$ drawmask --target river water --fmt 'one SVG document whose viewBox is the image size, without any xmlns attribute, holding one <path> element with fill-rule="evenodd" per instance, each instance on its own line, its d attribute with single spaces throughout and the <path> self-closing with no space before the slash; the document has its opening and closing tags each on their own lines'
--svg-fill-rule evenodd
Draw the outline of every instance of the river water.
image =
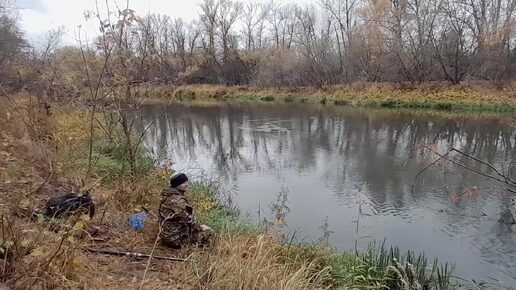
<svg viewBox="0 0 516 290">
<path fill-rule="evenodd" d="M 353 251 L 356 239 L 356 221 L 361 207 L 358 235 L 359 246 L 363 251 L 371 241 L 385 241 L 387 245 L 395 245 L 404 250 L 423 251 L 431 259 L 435 258 L 455 264 L 455 274 L 466 279 L 473 279 L 507 287 L 516 287 L 516 228 L 498 222 L 502 214 L 507 213 L 512 197 L 499 183 L 445 161 L 436 163 L 416 179 L 418 173 L 439 157 L 422 148 L 423 144 L 442 154 L 454 147 L 495 165 L 512 177 L 516 179 L 516 131 L 509 121 L 494 117 L 454 117 L 431 114 L 317 105 L 252 103 L 204 105 L 145 106 L 142 111 L 147 134 L 145 143 L 160 159 L 174 161 L 174 168 L 185 171 L 194 176 L 202 173 L 221 183 L 227 192 L 234 192 L 233 198 L 244 216 L 254 221 L 270 214 L 269 205 L 274 202 L 281 191 L 287 191 L 289 212 L 286 219 L 289 233 L 296 233 L 297 240 L 316 241 L 323 235 L 322 226 L 327 218 L 331 244 L 342 251 Z M 473 168 L 494 174 L 491 170 L 464 156 L 458 160 Z"/>
</svg>

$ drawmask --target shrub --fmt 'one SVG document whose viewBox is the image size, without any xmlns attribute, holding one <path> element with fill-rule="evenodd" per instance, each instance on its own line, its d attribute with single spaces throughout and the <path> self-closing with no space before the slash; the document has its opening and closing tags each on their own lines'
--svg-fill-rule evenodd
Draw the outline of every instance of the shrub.
<svg viewBox="0 0 516 290">
<path fill-rule="evenodd" d="M 174 96 L 177 100 L 182 101 L 188 101 L 195 100 L 196 98 L 196 96 L 195 91 L 193 91 L 187 88 L 182 88 L 175 91 Z"/>
<path fill-rule="evenodd" d="M 290 96 L 286 96 L 284 99 L 284 102 L 288 103 L 292 103 L 294 101 L 294 97 Z"/>
<path fill-rule="evenodd" d="M 348 105 L 351 103 L 347 100 L 335 100 L 334 103 L 336 105 Z"/>
<path fill-rule="evenodd" d="M 434 104 L 434 108 L 438 110 L 452 110 L 453 106 L 453 104 L 451 103 L 443 102 L 439 102 Z"/>
<path fill-rule="evenodd" d="M 274 101 L 275 99 L 275 97 L 273 96 L 267 95 L 269 96 L 264 96 L 260 98 L 261 101 L 270 102 Z"/>
<path fill-rule="evenodd" d="M 380 107 L 389 108 L 395 108 L 400 107 L 401 103 L 397 100 L 392 99 L 388 99 L 380 102 Z"/>
</svg>

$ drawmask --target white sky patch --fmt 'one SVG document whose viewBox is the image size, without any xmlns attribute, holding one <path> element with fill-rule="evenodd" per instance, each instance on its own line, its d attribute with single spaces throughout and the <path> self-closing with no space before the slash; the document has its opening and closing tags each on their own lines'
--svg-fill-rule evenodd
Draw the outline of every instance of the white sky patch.
<svg viewBox="0 0 516 290">
<path fill-rule="evenodd" d="M 81 28 L 81 39 L 94 38 L 98 33 L 98 23 L 93 20 L 86 21 L 84 17 L 84 12 L 88 10 L 95 10 L 95 0 L 18 0 L 17 4 L 21 9 L 21 23 L 27 37 L 36 43 L 45 33 L 60 26 L 65 28 L 66 35 L 63 40 L 63 44 L 70 45 L 76 44 L 78 39 L 79 25 Z M 130 3 L 130 8 L 136 11 L 136 14 L 142 16 L 151 13 L 167 15 L 173 17 L 180 17 L 187 21 L 198 19 L 200 10 L 199 5 L 203 0 L 132 0 Z M 276 3 L 295 3 L 300 5 L 311 4 L 316 4 L 317 0 L 275 0 Z M 110 10 L 115 10 L 115 2 L 120 6 L 125 8 L 126 1 L 116 0 L 109 0 Z M 267 3 L 271 0 L 242 0 L 239 2 L 248 3 L 252 2 L 259 3 Z M 99 8 L 105 11 L 105 0 L 98 0 Z"/>
</svg>

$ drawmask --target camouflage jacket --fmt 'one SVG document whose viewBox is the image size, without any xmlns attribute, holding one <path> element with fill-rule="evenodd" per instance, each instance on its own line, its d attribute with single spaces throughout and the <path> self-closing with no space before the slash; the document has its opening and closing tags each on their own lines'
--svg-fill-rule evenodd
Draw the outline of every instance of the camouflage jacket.
<svg viewBox="0 0 516 290">
<path fill-rule="evenodd" d="M 159 215 L 160 223 L 164 221 L 169 221 L 177 223 L 191 223 L 193 218 L 193 209 L 190 205 L 187 198 L 183 194 L 174 188 L 168 188 L 163 191 L 161 195 L 161 199 L 159 211 Z"/>
<path fill-rule="evenodd" d="M 161 227 L 160 236 L 162 241 L 169 244 L 178 246 L 190 242 L 193 231 L 195 231 L 197 227 L 195 220 L 194 210 L 185 196 L 175 188 L 167 188 L 162 193 L 158 216 Z"/>
</svg>

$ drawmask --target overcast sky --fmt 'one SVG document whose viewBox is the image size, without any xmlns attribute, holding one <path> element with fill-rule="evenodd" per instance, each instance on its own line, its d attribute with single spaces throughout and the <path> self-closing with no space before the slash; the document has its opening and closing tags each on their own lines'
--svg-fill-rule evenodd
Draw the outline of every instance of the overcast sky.
<svg viewBox="0 0 516 290">
<path fill-rule="evenodd" d="M 84 17 L 84 12 L 88 10 L 93 10 L 95 6 L 95 0 L 17 0 L 17 5 L 21 10 L 21 22 L 27 37 L 33 41 L 37 41 L 43 34 L 51 29 L 59 26 L 63 26 L 66 32 L 66 36 L 64 40 L 65 44 L 73 44 L 76 38 L 79 24 L 81 26 L 82 38 L 86 34 L 89 39 L 96 35 L 96 30 L 97 24 L 91 20 L 87 22 Z M 197 19 L 199 12 L 199 4 L 203 0 L 130 0 L 130 6 L 138 15 L 142 16 L 151 13 L 158 13 L 176 17 L 181 17 L 186 20 L 190 20 Z M 274 0 L 278 3 L 295 3 L 303 5 L 309 3 L 315 3 L 317 0 Z M 262 2 L 260 3 L 270 2 L 270 0 L 240 0 L 240 2 Z M 121 0 L 115 1 L 123 6 L 125 1 Z M 107 0 L 113 4 L 115 0 Z M 104 0 L 98 2 L 104 4 Z"/>
</svg>

